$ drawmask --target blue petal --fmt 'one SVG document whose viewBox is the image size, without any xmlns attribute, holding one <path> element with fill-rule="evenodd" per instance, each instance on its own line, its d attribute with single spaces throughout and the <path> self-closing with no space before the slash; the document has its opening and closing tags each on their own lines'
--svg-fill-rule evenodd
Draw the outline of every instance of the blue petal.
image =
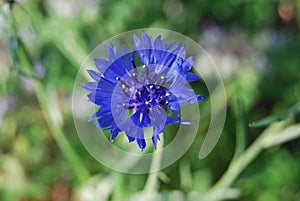
<svg viewBox="0 0 300 201">
<path fill-rule="evenodd" d="M 151 125 L 151 120 L 147 112 L 144 112 L 143 115 L 141 123 L 142 128 L 143 127 L 147 127 Z"/>
<path fill-rule="evenodd" d="M 112 115 L 108 115 L 103 117 L 102 117 L 98 119 L 95 123 L 96 127 L 99 127 L 105 129 L 111 127 L 114 123 L 113 117 Z"/>
<path fill-rule="evenodd" d="M 192 82 L 200 80 L 201 78 L 195 74 L 191 72 L 187 72 L 186 77 L 187 82 Z"/>
<path fill-rule="evenodd" d="M 111 91 L 107 91 L 100 89 L 95 89 L 97 90 L 93 91 L 89 94 L 88 93 L 88 97 L 89 97 L 93 95 L 98 98 L 102 98 L 108 100 L 108 97 L 109 99 L 112 95 Z"/>
<path fill-rule="evenodd" d="M 139 47 L 141 42 L 139 38 L 134 34 L 136 33 L 132 33 L 133 41 L 133 43 L 135 47 L 135 49 L 139 49 L 137 48 Z"/>
<path fill-rule="evenodd" d="M 128 139 L 129 142 L 131 142 L 135 141 L 135 138 L 128 135 L 126 135 Z"/>
<path fill-rule="evenodd" d="M 94 59 L 95 65 L 99 71 L 99 72 L 104 73 L 108 66 L 109 66 L 110 62 L 108 59 L 100 58 L 96 58 Z"/>
<path fill-rule="evenodd" d="M 190 71 L 193 65 L 193 60 L 194 60 L 193 56 L 191 56 L 185 60 L 182 64 L 182 67 L 184 71 Z"/>
<path fill-rule="evenodd" d="M 114 74 L 113 77 L 113 78 L 117 77 L 115 75 L 119 76 L 120 77 L 124 77 L 122 76 L 126 74 L 126 70 L 124 69 L 126 69 L 123 65 L 122 61 L 122 57 L 116 60 L 110 65 L 108 70 L 111 71 L 109 73 Z M 105 72 L 105 75 L 109 74 L 108 73 L 108 72 L 109 71 Z M 112 70 L 113 72 L 113 73 L 111 72 Z M 130 62 L 129 64 L 131 64 Z"/>
<path fill-rule="evenodd" d="M 204 96 L 200 95 L 196 95 L 196 97 L 198 101 L 201 100 L 206 100 L 206 98 Z"/>
<path fill-rule="evenodd" d="M 98 83 L 98 84 L 97 88 L 105 91 L 113 93 L 111 92 L 114 90 L 116 83 L 114 83 L 111 81 L 103 77 L 102 77 Z"/>
<path fill-rule="evenodd" d="M 163 41 L 161 40 L 161 36 L 160 35 L 155 39 L 154 44 L 154 48 L 157 50 L 165 50 L 165 46 Z"/>
<path fill-rule="evenodd" d="M 185 56 L 186 52 L 185 47 L 184 45 L 180 43 L 181 44 L 179 44 L 170 50 L 170 52 L 173 52 L 171 53 L 178 56 L 176 57 L 185 58 Z"/>
<path fill-rule="evenodd" d="M 140 111 L 136 111 L 131 117 L 131 119 L 135 125 L 139 126 L 140 127 L 141 127 L 140 116 L 141 112 L 140 114 Z"/>
<path fill-rule="evenodd" d="M 145 32 L 142 32 L 142 34 L 141 41 L 133 32 L 133 41 L 135 49 L 139 55 L 142 64 L 147 65 L 151 64 L 155 61 L 153 53 L 154 51 L 154 43 L 152 37 L 147 35 Z"/>
<path fill-rule="evenodd" d="M 110 136 L 110 141 L 113 142 L 113 141 L 117 136 L 120 131 L 121 130 L 117 128 L 112 130 L 111 129 Z"/>
<path fill-rule="evenodd" d="M 110 104 L 111 98 L 112 97 L 106 97 L 100 94 L 98 94 L 96 95 L 93 91 L 91 94 L 90 92 L 87 96 L 90 101 L 98 105 L 101 105 Z"/>
<path fill-rule="evenodd" d="M 166 123 L 165 125 L 167 118 L 167 117 L 166 113 L 161 110 L 157 107 L 153 107 L 152 112 L 151 119 L 154 132 L 153 136 L 154 135 L 157 135 L 164 130 Z"/>
<path fill-rule="evenodd" d="M 160 139 L 159 134 L 155 135 L 152 136 L 152 140 L 155 150 L 157 147 L 157 141 L 161 140 Z"/>
<path fill-rule="evenodd" d="M 145 139 L 136 139 L 139 146 L 142 151 L 144 150 L 146 146 L 146 142 Z"/>
<path fill-rule="evenodd" d="M 107 115 L 111 114 L 111 109 L 109 105 L 104 105 L 100 107 L 97 112 L 92 115 L 89 117 L 89 121 L 95 118 L 99 118 L 104 116 Z"/>
<path fill-rule="evenodd" d="M 110 62 L 111 61 L 113 61 L 119 57 L 119 54 L 117 49 L 116 46 L 115 46 L 111 44 L 111 47 L 106 45 L 103 46 L 105 47 L 107 52 L 109 55 Z"/>
<path fill-rule="evenodd" d="M 176 62 L 178 58 L 177 56 L 168 52 L 164 52 L 165 54 L 160 53 L 162 58 L 161 59 L 157 59 L 159 60 L 158 64 L 163 66 L 166 67 L 172 68 Z"/>
<path fill-rule="evenodd" d="M 124 56 L 120 57 L 120 61 L 122 68 L 127 69 L 128 73 L 129 72 L 133 69 L 132 62 L 133 61 L 135 61 L 135 56 L 136 52 L 134 51 L 132 51 L 132 52 L 124 54 Z M 125 51 L 127 51 L 125 47 L 123 51 L 127 52 Z"/>
<path fill-rule="evenodd" d="M 103 105 L 105 106 L 101 106 L 98 110 L 99 115 L 100 114 L 104 114 L 110 112 L 111 112 L 111 108 L 110 105 Z"/>
<path fill-rule="evenodd" d="M 147 48 L 147 49 L 151 48 L 151 49 L 155 48 L 153 46 L 153 41 L 152 37 L 148 35 L 143 31 L 141 37 L 142 42 L 143 46 Z"/>
<path fill-rule="evenodd" d="M 101 78 L 101 74 L 100 74 L 97 72 L 93 70 L 87 70 L 87 71 L 92 78 L 96 81 L 99 81 Z"/>
<path fill-rule="evenodd" d="M 82 87 L 87 91 L 95 91 L 97 89 L 98 83 L 96 82 L 86 82 L 88 83 L 81 84 L 81 88 Z"/>
<path fill-rule="evenodd" d="M 170 101 L 169 99 L 169 106 L 172 111 L 173 111 L 177 118 L 179 118 L 179 114 L 180 106 L 179 102 L 175 99 L 171 99 Z"/>
<path fill-rule="evenodd" d="M 122 77 L 133 68 L 132 63 L 135 59 L 135 51 L 132 52 L 128 53 L 127 53 L 114 60 L 112 60 L 105 70 L 104 75 L 107 79 L 115 83 L 116 82 L 116 77 Z"/>
<path fill-rule="evenodd" d="M 173 118 L 168 116 L 167 119 L 166 124 L 174 124 L 182 122 L 181 121 L 181 120 L 177 118 L 178 119 Z"/>
</svg>

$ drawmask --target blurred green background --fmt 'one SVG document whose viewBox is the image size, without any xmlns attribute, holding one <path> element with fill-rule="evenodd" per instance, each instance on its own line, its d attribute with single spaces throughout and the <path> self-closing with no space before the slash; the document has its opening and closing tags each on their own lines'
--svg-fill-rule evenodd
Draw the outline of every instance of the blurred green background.
<svg viewBox="0 0 300 201">
<path fill-rule="evenodd" d="M 214 200 L 269 201 L 300 201 L 300 124 L 299 119 L 300 101 L 300 1 L 242 0 L 207 1 L 203 0 L 122 0 L 49 0 L 41 1 L 35 0 L 5 1 L 1 0 L 0 5 L 0 44 L 1 48 L 0 61 L 0 201 L 7 201 L 55 201 L 76 200 L 80 201 L 129 200 L 153 200 L 176 201 L 197 200 L 210 201 Z M 223 77 L 228 101 L 226 122 L 221 138 L 212 153 L 203 160 L 197 159 L 203 136 L 198 136 L 188 152 L 176 163 L 154 175 L 154 186 L 144 186 L 149 175 L 128 175 L 117 173 L 104 167 L 91 157 L 82 145 L 75 130 L 72 116 L 71 101 L 72 90 L 76 75 L 84 59 L 98 44 L 111 37 L 128 30 L 149 27 L 163 28 L 179 32 L 195 40 L 210 53 Z M 208 126 L 204 123 L 199 133 Z"/>
</svg>

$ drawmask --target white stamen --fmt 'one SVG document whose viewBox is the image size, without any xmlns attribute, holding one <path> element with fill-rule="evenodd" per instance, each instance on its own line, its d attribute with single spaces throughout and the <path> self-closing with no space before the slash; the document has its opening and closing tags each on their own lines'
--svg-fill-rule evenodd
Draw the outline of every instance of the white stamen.
<svg viewBox="0 0 300 201">
<path fill-rule="evenodd" d="M 135 87 L 130 87 L 129 90 L 130 92 L 134 91 L 137 92 L 137 89 L 133 88 Z"/>
<path fill-rule="evenodd" d="M 193 123 L 194 122 L 182 121 L 181 124 L 184 125 L 192 125 Z"/>
</svg>

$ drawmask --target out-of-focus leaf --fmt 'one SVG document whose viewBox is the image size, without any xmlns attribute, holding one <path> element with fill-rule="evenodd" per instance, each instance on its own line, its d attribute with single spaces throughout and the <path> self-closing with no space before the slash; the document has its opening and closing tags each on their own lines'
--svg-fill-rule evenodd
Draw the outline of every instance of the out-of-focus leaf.
<svg viewBox="0 0 300 201">
<path fill-rule="evenodd" d="M 192 176 L 193 178 L 192 190 L 200 192 L 204 192 L 208 190 L 211 187 L 213 180 L 211 172 L 207 169 L 205 167 L 194 172 Z"/>
<path fill-rule="evenodd" d="M 109 176 L 102 178 L 99 176 L 94 176 L 94 177 L 90 179 L 87 183 L 80 187 L 75 193 L 74 198 L 75 196 L 75 201 L 107 201 L 112 192 L 113 191 L 115 182 L 112 176 Z"/>
<path fill-rule="evenodd" d="M 186 200 L 184 194 L 180 191 L 170 191 L 168 194 L 168 196 L 167 201 L 184 201 Z"/>
<path fill-rule="evenodd" d="M 152 194 L 148 194 L 148 195 L 142 192 L 139 192 L 132 195 L 128 201 L 134 201 L 138 200 L 149 201 L 186 201 L 185 194 L 184 196 L 183 192 L 177 190 L 175 191 L 171 191 L 153 192 Z M 123 198 L 123 200 L 127 200 L 125 199 Z"/>
<path fill-rule="evenodd" d="M 23 167 L 21 163 L 18 159 L 8 155 L 2 155 L 0 158 L 0 189 L 4 189 L 5 194 L 1 195 L 4 196 L 5 200 L 19 200 L 26 187 L 25 180 L 25 176 Z"/>
<path fill-rule="evenodd" d="M 241 192 L 237 189 L 230 188 L 227 188 L 223 189 L 219 189 L 212 191 L 211 191 L 208 193 L 202 193 L 193 191 L 188 194 L 188 198 L 186 199 L 189 201 L 196 201 L 194 200 L 201 201 L 215 201 L 230 200 L 234 200 L 238 198 L 241 194 Z"/>
<path fill-rule="evenodd" d="M 298 185 L 299 183 L 299 161 L 295 160 L 295 156 L 288 151 L 282 149 L 274 152 L 274 150 L 267 152 L 260 157 L 258 163 L 253 164 L 251 169 L 249 168 L 245 173 L 245 177 L 241 179 L 238 185 L 242 188 L 244 192 L 251 192 L 251 200 L 274 201 L 283 201 L 298 200 L 294 199 L 296 194 L 299 189 Z"/>
</svg>

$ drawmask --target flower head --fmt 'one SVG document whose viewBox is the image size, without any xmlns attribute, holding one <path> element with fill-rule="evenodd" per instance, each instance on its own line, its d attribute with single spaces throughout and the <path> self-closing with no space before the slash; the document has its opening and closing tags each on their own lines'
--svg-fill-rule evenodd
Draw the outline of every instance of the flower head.
<svg viewBox="0 0 300 201">
<path fill-rule="evenodd" d="M 88 91 L 88 99 L 95 104 L 100 106 L 97 112 L 90 117 L 90 119 L 96 118 L 96 126 L 106 130 L 110 130 L 110 140 L 112 141 L 117 137 L 118 133 L 124 131 L 130 143 L 136 140 L 141 150 L 145 150 L 146 144 L 144 133 L 144 127 L 153 127 L 153 132 L 152 139 L 155 149 L 160 138 L 159 134 L 163 133 L 166 125 L 178 123 L 188 124 L 191 123 L 181 120 L 179 112 L 181 105 L 188 103 L 195 103 L 199 100 L 204 100 L 203 96 L 194 94 L 193 90 L 188 87 L 187 83 L 199 80 L 201 78 L 190 71 L 193 64 L 193 57 L 185 58 L 186 54 L 185 46 L 181 44 L 174 46 L 175 43 L 166 44 L 159 35 L 155 40 L 144 32 L 143 32 L 140 40 L 134 33 L 133 40 L 134 49 L 129 53 L 125 47 L 119 52 L 117 48 L 113 45 L 105 47 L 110 58 L 95 58 L 95 64 L 99 72 L 92 70 L 88 70 L 89 75 L 96 81 L 83 84 L 82 87 Z"/>
</svg>

